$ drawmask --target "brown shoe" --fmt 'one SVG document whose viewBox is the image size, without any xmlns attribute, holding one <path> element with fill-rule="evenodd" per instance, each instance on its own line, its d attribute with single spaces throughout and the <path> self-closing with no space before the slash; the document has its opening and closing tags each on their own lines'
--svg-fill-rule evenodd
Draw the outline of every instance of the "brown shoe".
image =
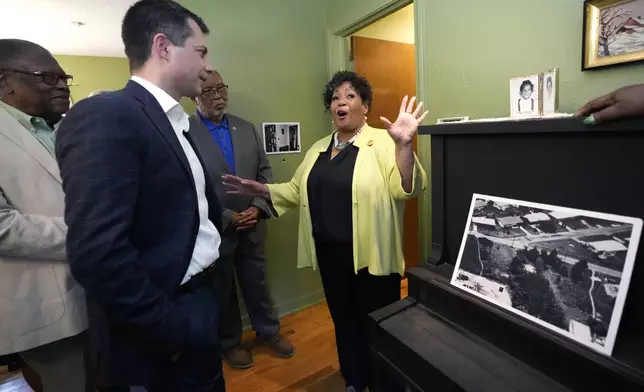
<svg viewBox="0 0 644 392">
<path fill-rule="evenodd" d="M 295 353 L 295 349 L 293 345 L 287 339 L 282 337 L 278 332 L 277 334 L 269 338 L 264 339 L 264 344 L 278 356 L 282 358 L 288 358 L 292 357 Z"/>
<path fill-rule="evenodd" d="M 237 369 L 247 369 L 251 367 L 253 363 L 253 359 L 251 353 L 248 351 L 238 346 L 224 351 L 222 355 L 223 360 L 231 367 Z"/>
</svg>

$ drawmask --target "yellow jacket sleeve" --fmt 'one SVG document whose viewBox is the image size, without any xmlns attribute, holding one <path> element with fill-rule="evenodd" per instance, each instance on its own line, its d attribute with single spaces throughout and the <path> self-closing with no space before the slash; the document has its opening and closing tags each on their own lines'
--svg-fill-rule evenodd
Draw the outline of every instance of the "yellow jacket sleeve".
<svg viewBox="0 0 644 392">
<path fill-rule="evenodd" d="M 270 195 L 269 203 L 272 211 L 273 218 L 277 218 L 291 209 L 297 207 L 300 203 L 300 189 L 301 179 L 307 159 L 304 159 L 289 182 L 276 184 L 267 184 Z"/>
<path fill-rule="evenodd" d="M 386 156 L 386 168 L 388 175 L 388 186 L 390 193 L 395 200 L 404 200 L 417 197 L 421 194 L 420 193 L 427 189 L 428 183 L 427 175 L 414 152 L 414 165 L 412 169 L 412 187 L 411 192 L 406 192 L 402 185 L 402 178 L 396 162 L 394 151 L 388 149 Z"/>
</svg>

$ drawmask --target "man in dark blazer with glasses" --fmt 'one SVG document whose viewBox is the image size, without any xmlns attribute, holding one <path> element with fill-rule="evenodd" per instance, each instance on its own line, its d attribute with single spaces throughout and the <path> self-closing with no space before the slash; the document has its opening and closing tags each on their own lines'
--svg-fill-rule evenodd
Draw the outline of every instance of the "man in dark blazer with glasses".
<svg viewBox="0 0 644 392">
<path fill-rule="evenodd" d="M 228 105 L 228 88 L 219 73 L 215 70 L 203 84 L 201 93 L 195 100 L 199 110 L 191 118 L 191 132 L 223 208 L 222 223 L 222 243 L 215 275 L 220 312 L 219 331 L 223 358 L 232 368 L 247 369 L 253 365 L 252 353 L 241 346 L 242 324 L 235 281 L 236 273 L 252 326 L 259 340 L 280 357 L 287 358 L 293 356 L 295 351 L 292 344 L 280 334 L 280 324 L 273 308 L 266 279 L 266 263 L 264 247 L 267 231 L 265 219 L 271 215 L 265 200 L 227 194 L 222 185 L 222 175 L 233 174 L 265 183 L 272 183 L 272 173 L 261 138 L 252 123 L 227 113 Z"/>
</svg>

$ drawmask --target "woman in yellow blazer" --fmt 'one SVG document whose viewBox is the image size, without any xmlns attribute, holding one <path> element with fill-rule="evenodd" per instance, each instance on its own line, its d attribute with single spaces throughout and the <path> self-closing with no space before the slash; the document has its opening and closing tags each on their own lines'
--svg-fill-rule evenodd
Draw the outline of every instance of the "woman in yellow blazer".
<svg viewBox="0 0 644 392">
<path fill-rule="evenodd" d="M 405 200 L 419 195 L 427 186 L 427 177 L 413 151 L 413 138 L 426 113 L 420 114 L 422 103 L 413 110 L 415 99 L 403 98 L 398 119 L 393 123 L 382 117 L 386 130 L 371 128 L 365 120 L 372 102 L 372 90 L 368 81 L 353 72 L 342 71 L 334 75 L 325 88 L 324 103 L 333 118 L 337 131 L 315 143 L 309 150 L 290 182 L 267 185 L 225 174 L 223 181 L 229 193 L 265 198 L 273 204 L 275 218 L 295 207 L 301 207 L 298 240 L 298 267 L 319 267 L 326 298 L 334 324 L 341 372 L 347 384 L 347 391 L 361 391 L 368 387 L 370 379 L 366 324 L 368 314 L 400 299 L 400 285 L 405 263 L 402 248 L 402 223 Z"/>
</svg>

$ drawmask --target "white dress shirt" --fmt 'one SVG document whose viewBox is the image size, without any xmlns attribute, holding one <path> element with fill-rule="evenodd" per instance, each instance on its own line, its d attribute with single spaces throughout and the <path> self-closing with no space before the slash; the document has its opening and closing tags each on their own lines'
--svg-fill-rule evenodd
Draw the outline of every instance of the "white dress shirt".
<svg viewBox="0 0 644 392">
<path fill-rule="evenodd" d="M 186 282 L 192 277 L 214 263 L 219 256 L 219 249 L 221 242 L 221 236 L 212 222 L 208 219 L 208 204 L 205 192 L 205 174 L 202 166 L 195 152 L 183 133 L 189 131 L 189 118 L 179 103 L 162 89 L 150 82 L 137 76 L 132 76 L 130 79 L 140 84 L 154 96 L 167 116 L 188 160 L 195 183 L 198 202 L 198 208 L 200 221 L 197 238 L 195 243 L 191 261 L 182 283 Z"/>
</svg>

